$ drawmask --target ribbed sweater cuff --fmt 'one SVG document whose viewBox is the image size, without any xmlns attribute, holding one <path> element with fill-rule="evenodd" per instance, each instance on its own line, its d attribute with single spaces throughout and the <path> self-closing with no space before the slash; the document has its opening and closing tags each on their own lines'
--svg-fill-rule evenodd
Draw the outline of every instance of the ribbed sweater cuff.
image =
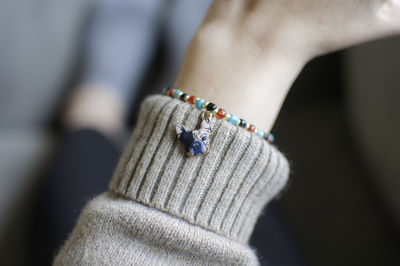
<svg viewBox="0 0 400 266">
<path fill-rule="evenodd" d="M 289 170 L 287 161 L 277 149 L 252 133 L 231 124 L 224 120 L 216 121 L 210 141 L 210 151 L 206 156 L 188 158 L 184 153 L 183 149 L 176 136 L 175 125 L 181 123 L 189 130 L 199 127 L 200 121 L 200 111 L 188 104 L 165 96 L 158 95 L 147 98 L 142 104 L 137 125 L 130 142 L 121 159 L 109 186 L 111 190 L 124 197 L 153 207 L 164 212 L 181 218 L 192 224 L 199 226 L 242 243 L 247 242 L 256 221 L 264 205 L 279 192 L 286 182 Z"/>
</svg>

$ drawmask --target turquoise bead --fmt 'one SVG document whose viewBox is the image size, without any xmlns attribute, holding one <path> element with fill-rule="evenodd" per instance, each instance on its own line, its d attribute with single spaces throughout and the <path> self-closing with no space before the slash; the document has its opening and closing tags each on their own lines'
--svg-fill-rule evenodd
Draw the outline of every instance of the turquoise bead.
<svg viewBox="0 0 400 266">
<path fill-rule="evenodd" d="M 237 125 L 238 121 L 239 121 L 239 117 L 235 115 L 231 114 L 231 115 L 228 121 L 229 122 L 235 125 Z"/>
<path fill-rule="evenodd" d="M 175 91 L 174 89 L 173 96 L 173 97 L 177 99 L 178 98 L 178 94 L 182 92 L 181 90 L 177 89 Z"/>
<path fill-rule="evenodd" d="M 266 136 L 264 137 L 269 143 L 273 143 L 274 141 L 274 135 L 271 133 L 265 134 L 267 133 L 263 134 Z"/>
<path fill-rule="evenodd" d="M 258 130 L 257 132 L 257 136 L 261 138 L 263 137 L 263 135 L 262 131 Z"/>
<path fill-rule="evenodd" d="M 202 104 L 206 101 L 204 99 L 200 98 L 199 97 L 196 101 L 196 103 L 195 103 L 197 108 L 201 110 L 202 108 Z"/>
</svg>

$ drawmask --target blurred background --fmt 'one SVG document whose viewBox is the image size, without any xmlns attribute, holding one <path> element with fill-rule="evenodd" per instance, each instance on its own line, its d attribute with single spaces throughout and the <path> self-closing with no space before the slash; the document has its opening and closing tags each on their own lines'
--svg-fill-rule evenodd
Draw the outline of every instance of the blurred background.
<svg viewBox="0 0 400 266">
<path fill-rule="evenodd" d="M 84 203 L 107 189 L 107 184 L 134 124 L 140 101 L 148 94 L 159 93 L 164 85 L 172 84 L 187 44 L 206 11 L 210 0 L 59 0 L 1 0 L 0 6 L 0 256 L 2 265 L 47 265 L 71 230 Z M 262 263 L 272 265 L 400 265 L 400 103 L 400 38 L 392 38 L 363 45 L 316 59 L 309 63 L 296 81 L 287 99 L 273 130 L 277 137 L 277 145 L 291 163 L 292 171 L 289 184 L 277 200 L 270 204 L 258 222 L 250 244 L 256 248 Z"/>
</svg>

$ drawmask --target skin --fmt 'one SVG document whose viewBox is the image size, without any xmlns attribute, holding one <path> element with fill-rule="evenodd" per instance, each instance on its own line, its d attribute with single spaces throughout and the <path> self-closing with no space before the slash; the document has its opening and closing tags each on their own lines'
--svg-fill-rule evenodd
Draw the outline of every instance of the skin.
<svg viewBox="0 0 400 266">
<path fill-rule="evenodd" d="M 174 86 L 190 94 L 204 98 L 215 103 L 229 112 L 237 115 L 267 132 L 271 129 L 287 94 L 292 84 L 306 63 L 314 57 L 364 42 L 393 35 L 400 33 L 400 0 L 215 0 L 211 5 L 202 23 L 194 36 L 187 50 Z M 122 100 L 109 89 L 100 84 L 84 84 L 82 89 L 77 91 L 71 99 L 64 117 L 64 124 L 69 128 L 77 129 L 90 126 L 99 130 L 107 135 L 115 135 L 122 130 L 125 113 Z"/>
<path fill-rule="evenodd" d="M 119 97 L 113 88 L 98 84 L 86 84 L 76 89 L 67 103 L 63 118 L 63 125 L 70 130 L 77 130 L 87 128 L 95 129 L 110 137 L 118 136 L 124 127 L 123 121 L 125 117 L 126 109 L 124 105 L 124 101 Z"/>
<path fill-rule="evenodd" d="M 203 22 L 194 36 L 187 50 L 174 86 L 190 94 L 212 101 L 229 112 L 236 114 L 257 126 L 260 130 L 269 131 L 272 127 L 284 100 L 293 82 L 307 62 L 317 56 L 372 40 L 390 36 L 400 33 L 400 0 L 241 0 L 215 0 L 211 5 Z"/>
</svg>

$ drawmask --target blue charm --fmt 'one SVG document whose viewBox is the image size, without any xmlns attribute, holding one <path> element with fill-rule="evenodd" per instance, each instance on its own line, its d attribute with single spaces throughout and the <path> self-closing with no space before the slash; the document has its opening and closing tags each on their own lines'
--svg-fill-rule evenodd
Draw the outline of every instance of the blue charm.
<svg viewBox="0 0 400 266">
<path fill-rule="evenodd" d="M 201 128 L 197 130 L 187 131 L 183 125 L 176 125 L 176 131 L 178 139 L 183 143 L 186 155 L 191 157 L 194 156 L 202 156 L 208 153 L 209 149 L 209 139 L 211 132 L 211 126 L 209 120 L 204 119 L 201 124 Z"/>
</svg>

